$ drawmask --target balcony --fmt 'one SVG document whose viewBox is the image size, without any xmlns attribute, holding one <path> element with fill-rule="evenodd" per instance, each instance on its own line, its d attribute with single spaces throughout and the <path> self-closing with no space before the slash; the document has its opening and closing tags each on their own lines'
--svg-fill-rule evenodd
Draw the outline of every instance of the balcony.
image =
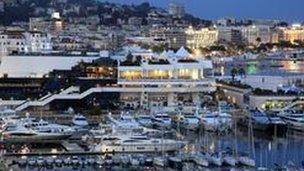
<svg viewBox="0 0 304 171">
<path fill-rule="evenodd" d="M 192 84 L 200 85 L 204 85 L 215 84 L 215 79 L 211 78 L 205 78 L 201 79 L 197 79 L 199 80 L 191 79 L 118 79 L 118 84 L 132 84 L 149 85 L 170 85 L 174 84 L 176 85 L 180 84 L 187 85 L 194 85 Z"/>
</svg>

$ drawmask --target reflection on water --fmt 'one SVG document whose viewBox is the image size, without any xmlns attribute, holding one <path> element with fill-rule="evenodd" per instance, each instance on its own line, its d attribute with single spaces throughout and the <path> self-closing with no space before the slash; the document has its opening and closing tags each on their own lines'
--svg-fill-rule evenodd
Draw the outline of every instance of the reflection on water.
<svg viewBox="0 0 304 171">
<path fill-rule="evenodd" d="M 277 165 L 284 166 L 291 162 L 298 166 L 298 167 L 302 166 L 302 162 L 304 159 L 304 146 L 303 135 L 297 135 L 289 134 L 284 137 L 273 137 L 262 135 L 256 132 L 254 136 L 249 136 L 246 130 L 242 131 L 238 131 L 235 136 L 233 133 L 226 135 L 219 135 L 208 133 L 201 133 L 197 135 L 189 133 L 187 133 L 187 139 L 191 142 L 194 147 L 191 147 L 195 150 L 201 149 L 202 146 L 211 152 L 219 152 L 224 151 L 229 149 L 238 151 L 239 152 L 235 155 L 246 154 L 255 159 L 258 167 L 262 167 L 273 168 Z M 249 139 L 251 138 L 253 139 L 254 143 Z"/>
<path fill-rule="evenodd" d="M 295 61 L 291 60 L 281 61 L 261 60 L 263 61 L 248 61 L 246 62 L 242 61 L 238 61 L 226 62 L 225 64 L 215 65 L 215 72 L 217 72 L 219 76 L 220 75 L 230 75 L 230 72 L 232 68 L 244 68 L 247 74 L 251 75 L 252 74 L 256 74 L 260 72 L 271 71 L 275 72 L 276 71 L 285 71 L 299 73 L 304 73 L 304 61 Z"/>
<path fill-rule="evenodd" d="M 184 152 L 189 152 L 202 151 L 217 152 L 221 152 L 229 150 L 236 151 L 235 156 L 238 156 L 246 154 L 255 159 L 257 167 L 262 167 L 273 168 L 277 165 L 284 166 L 291 162 L 295 164 L 297 167 L 301 167 L 302 163 L 304 159 L 304 146 L 303 135 L 296 135 L 288 134 L 284 137 L 274 137 L 262 135 L 263 134 L 254 132 L 254 136 L 250 135 L 247 128 L 239 129 L 236 133 L 231 133 L 227 135 L 219 135 L 212 133 L 205 132 L 201 131 L 197 133 L 189 131 L 184 133 L 185 137 L 184 140 L 189 143 L 184 147 Z M 117 166 L 109 168 L 101 168 L 93 166 L 80 166 L 75 169 L 73 166 L 66 166 L 58 167 L 54 167 L 49 169 L 45 168 L 45 170 L 114 170 L 151 170 L 152 168 L 148 169 L 143 167 L 139 168 L 125 167 Z M 30 166 L 26 168 L 22 168 L 22 170 L 41 170 L 41 168 L 32 168 Z M 186 165 L 191 170 L 197 170 L 194 165 Z M 211 168 L 211 170 L 222 170 L 222 168 Z M 68 156 L 60 156 L 61 159 Z M 78 156 L 82 158 L 85 158 L 85 156 Z M 18 166 L 14 166 L 17 170 L 18 170 Z M 47 147 L 42 147 L 40 148 L 44 149 Z"/>
</svg>

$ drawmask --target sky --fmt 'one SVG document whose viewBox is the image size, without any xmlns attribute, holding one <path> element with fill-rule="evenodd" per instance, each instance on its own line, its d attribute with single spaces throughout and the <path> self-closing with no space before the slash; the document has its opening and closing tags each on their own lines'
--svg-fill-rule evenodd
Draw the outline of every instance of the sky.
<svg viewBox="0 0 304 171">
<path fill-rule="evenodd" d="M 184 4 L 187 12 L 195 16 L 200 17 L 204 19 L 219 19 L 225 17 L 231 17 L 239 19 L 249 18 L 252 19 L 275 19 L 284 20 L 292 23 L 303 22 L 304 20 L 304 0 L 106 0 L 109 2 L 114 2 L 132 4 L 138 4 L 144 2 L 149 2 L 152 6 L 162 7 L 167 9 L 170 2 L 178 2 Z"/>
</svg>

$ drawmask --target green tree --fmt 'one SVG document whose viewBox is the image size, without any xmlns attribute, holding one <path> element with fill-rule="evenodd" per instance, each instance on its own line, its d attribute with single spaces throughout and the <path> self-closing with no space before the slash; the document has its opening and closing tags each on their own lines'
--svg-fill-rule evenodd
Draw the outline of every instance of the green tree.
<svg viewBox="0 0 304 171">
<path fill-rule="evenodd" d="M 235 81 L 235 77 L 238 73 L 238 69 L 234 68 L 232 68 L 230 72 L 231 78 L 232 76 L 232 81 L 234 82 Z"/>
<path fill-rule="evenodd" d="M 246 73 L 244 68 L 240 68 L 238 71 L 238 74 L 243 77 L 243 75 L 244 77 Z"/>
</svg>

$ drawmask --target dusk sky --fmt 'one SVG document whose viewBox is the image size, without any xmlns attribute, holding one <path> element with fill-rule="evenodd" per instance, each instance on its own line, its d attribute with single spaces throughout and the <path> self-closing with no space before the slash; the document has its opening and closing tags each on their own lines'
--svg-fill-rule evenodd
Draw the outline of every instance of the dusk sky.
<svg viewBox="0 0 304 171">
<path fill-rule="evenodd" d="M 227 16 L 237 18 L 243 18 L 266 19 L 277 19 L 286 20 L 290 22 L 304 22 L 304 0 L 174 0 L 176 2 L 180 2 L 184 4 L 186 8 L 187 12 L 199 17 L 207 19 L 218 19 Z M 108 0 L 110 2 L 128 3 L 129 4 L 133 3 L 136 4 L 144 2 L 149 2 L 151 5 L 160 7 L 167 8 L 169 3 L 173 0 Z"/>
</svg>

